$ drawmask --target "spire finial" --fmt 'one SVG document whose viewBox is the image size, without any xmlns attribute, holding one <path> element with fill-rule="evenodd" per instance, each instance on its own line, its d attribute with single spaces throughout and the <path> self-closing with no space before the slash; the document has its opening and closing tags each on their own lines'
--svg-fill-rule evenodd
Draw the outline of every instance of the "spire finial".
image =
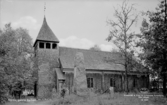
<svg viewBox="0 0 167 105">
<path fill-rule="evenodd" d="M 46 4 L 46 2 L 44 2 L 44 16 L 45 16 Z"/>
</svg>

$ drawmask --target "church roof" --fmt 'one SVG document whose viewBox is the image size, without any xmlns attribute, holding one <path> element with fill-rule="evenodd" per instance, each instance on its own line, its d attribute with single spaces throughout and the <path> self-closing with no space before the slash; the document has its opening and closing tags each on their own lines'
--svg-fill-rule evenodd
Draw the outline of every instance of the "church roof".
<svg viewBox="0 0 167 105">
<path fill-rule="evenodd" d="M 39 32 L 35 42 L 34 45 L 35 45 L 38 40 L 47 41 L 51 41 L 60 43 L 59 42 L 59 40 L 58 39 L 48 25 L 45 17 L 44 18 L 43 23 L 41 28 Z"/>
<path fill-rule="evenodd" d="M 75 61 L 74 59 L 76 55 L 77 52 L 82 52 L 84 57 L 85 67 L 86 69 L 103 70 L 112 70 L 121 71 L 125 71 L 124 66 L 121 64 L 123 64 L 123 60 L 120 55 L 119 55 L 115 53 L 99 51 L 88 50 L 82 49 L 69 48 L 63 47 L 61 47 L 59 48 L 60 52 L 60 60 L 63 68 L 72 68 L 73 70 L 74 66 L 74 61 Z M 113 60 L 114 58 L 114 62 L 112 62 Z"/>
</svg>

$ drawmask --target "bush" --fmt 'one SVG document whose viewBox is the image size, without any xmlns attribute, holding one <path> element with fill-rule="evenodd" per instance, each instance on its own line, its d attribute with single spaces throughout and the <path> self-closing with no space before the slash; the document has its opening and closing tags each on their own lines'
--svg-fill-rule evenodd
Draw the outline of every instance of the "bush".
<svg viewBox="0 0 167 105">
<path fill-rule="evenodd" d="M 0 79 L 0 105 L 5 103 L 7 101 L 7 97 L 6 93 L 7 91 L 5 87 L 5 85 Z"/>
<path fill-rule="evenodd" d="M 3 68 L 2 70 L 0 65 L 0 104 L 2 104 L 6 102 L 7 100 L 7 94 L 6 96 L 7 91 L 6 80 L 4 79 L 5 77 Z"/>
</svg>

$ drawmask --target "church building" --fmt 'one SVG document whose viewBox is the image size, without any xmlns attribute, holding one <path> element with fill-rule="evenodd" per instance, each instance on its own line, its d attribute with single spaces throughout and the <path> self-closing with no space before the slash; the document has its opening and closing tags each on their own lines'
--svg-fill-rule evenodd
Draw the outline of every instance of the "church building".
<svg viewBox="0 0 167 105">
<path fill-rule="evenodd" d="M 43 23 L 35 42 L 33 46 L 34 46 L 35 60 L 35 68 L 37 72 L 37 78 L 38 76 L 36 91 L 37 89 L 37 93 L 36 93 L 38 98 L 47 98 L 52 97 L 53 91 L 54 89 L 58 94 L 61 90 L 61 86 L 64 82 L 65 86 L 68 88 L 70 95 L 73 91 L 74 79 L 74 59 L 77 53 L 79 52 L 83 54 L 84 58 L 84 65 L 86 72 L 87 84 L 87 88 L 93 90 L 91 91 L 98 92 L 103 91 L 103 92 L 107 91 L 110 87 L 114 87 L 114 91 L 116 92 L 120 92 L 125 90 L 125 69 L 123 65 L 120 64 L 125 62 L 121 60 L 118 60 L 122 57 L 119 54 L 110 52 L 101 51 L 97 51 L 82 49 L 63 47 L 59 46 L 59 40 L 53 32 L 47 23 L 45 16 L 43 22 Z M 128 75 L 128 81 L 129 90 L 131 91 L 145 87 L 148 88 L 149 78 L 148 72 L 147 72 L 143 70 L 139 70 L 133 69 L 134 70 L 129 70 Z M 113 62 L 110 62 L 110 59 L 117 59 L 117 63 Z"/>
</svg>

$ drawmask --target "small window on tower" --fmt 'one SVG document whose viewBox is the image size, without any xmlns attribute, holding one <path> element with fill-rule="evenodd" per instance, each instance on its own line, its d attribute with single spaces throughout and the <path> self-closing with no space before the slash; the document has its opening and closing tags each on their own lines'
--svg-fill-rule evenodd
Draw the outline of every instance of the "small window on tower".
<svg viewBox="0 0 167 105">
<path fill-rule="evenodd" d="M 52 49 L 56 49 L 57 48 L 57 44 L 55 43 L 52 44 Z"/>
<path fill-rule="evenodd" d="M 39 48 L 44 48 L 44 43 L 42 42 L 39 43 Z"/>
<path fill-rule="evenodd" d="M 46 49 L 50 49 L 50 43 L 46 43 Z"/>
</svg>

